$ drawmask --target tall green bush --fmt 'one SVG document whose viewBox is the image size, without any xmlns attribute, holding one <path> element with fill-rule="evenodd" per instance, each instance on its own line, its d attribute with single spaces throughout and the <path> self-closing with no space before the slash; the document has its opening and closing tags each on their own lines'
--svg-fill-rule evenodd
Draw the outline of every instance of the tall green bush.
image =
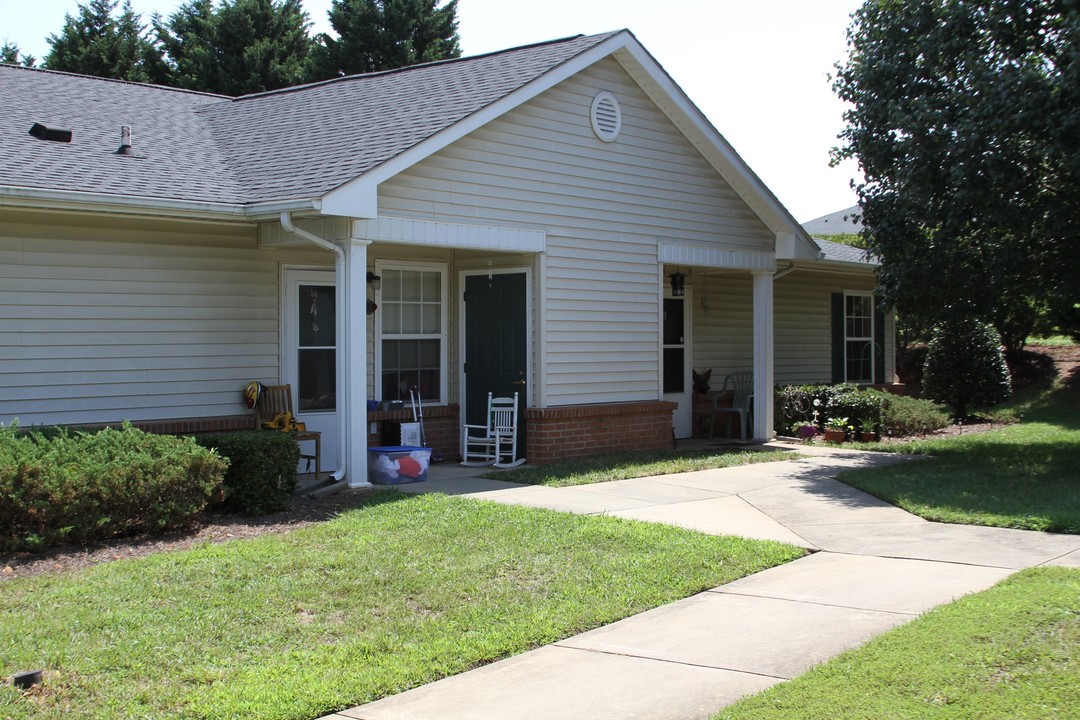
<svg viewBox="0 0 1080 720">
<path fill-rule="evenodd" d="M 83 543 L 142 532 L 158 533 L 191 525 L 207 504 L 220 496 L 220 488 L 227 463 L 216 454 L 195 444 L 191 439 L 145 433 L 126 424 L 122 429 L 107 429 L 94 433 L 61 431 L 22 433 L 16 426 L 0 427 L 0 550 L 36 550 L 66 542 Z"/>
<path fill-rule="evenodd" d="M 249 515 L 260 515 L 287 509 L 290 503 L 290 494 L 295 487 L 295 471 L 300 458 L 300 449 L 291 433 L 261 430 L 236 432 L 214 433 L 197 436 L 196 441 L 205 447 L 212 448 L 231 462 L 224 478 L 224 508 Z"/>
<path fill-rule="evenodd" d="M 971 319 L 945 322 L 935 328 L 929 341 L 923 375 L 923 394 L 951 407 L 956 417 L 966 418 L 970 409 L 990 407 L 1008 398 L 1011 392 L 1010 375 L 997 331 L 987 323 Z"/>
</svg>

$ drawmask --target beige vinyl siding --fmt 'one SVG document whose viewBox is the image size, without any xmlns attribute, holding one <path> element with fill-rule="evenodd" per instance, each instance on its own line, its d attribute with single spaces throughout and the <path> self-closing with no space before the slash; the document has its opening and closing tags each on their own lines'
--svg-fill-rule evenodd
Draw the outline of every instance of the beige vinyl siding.
<svg viewBox="0 0 1080 720">
<path fill-rule="evenodd" d="M 0 422 L 18 418 L 21 424 L 105 422 L 228 415 L 246 412 L 239 392 L 248 380 L 276 381 L 279 376 L 279 282 L 281 262 L 326 263 L 328 253 L 301 251 L 262 251 L 257 248 L 255 226 L 186 223 L 67 215 L 33 215 L 13 212 L 0 216 L 0 384 Z"/>
<path fill-rule="evenodd" d="M 774 289 L 774 379 L 777 384 L 832 383 L 831 295 L 846 291 L 871 292 L 874 288 L 873 274 L 831 273 L 801 268 L 775 281 Z M 693 290 L 693 367 L 699 371 L 713 369 L 712 385 L 715 390 L 720 388 L 725 374 L 738 370 L 753 370 L 752 277 L 747 273 L 726 273 L 718 271 L 697 271 L 689 276 L 687 283 Z M 886 314 L 885 378 L 890 381 L 894 372 L 893 320 Z"/>
<path fill-rule="evenodd" d="M 546 314 L 533 325 L 544 328 L 544 357 L 533 363 L 544 376 L 547 406 L 652 399 L 658 396 L 659 332 L 657 243 L 662 239 L 719 244 L 740 249 L 770 250 L 773 236 L 613 59 L 607 59 L 553 88 L 383 184 L 379 191 L 379 213 L 391 216 L 539 229 L 546 231 Z M 605 143 L 593 134 L 588 113 L 593 97 L 603 89 L 614 93 L 622 106 L 622 131 L 615 143 Z"/>
</svg>

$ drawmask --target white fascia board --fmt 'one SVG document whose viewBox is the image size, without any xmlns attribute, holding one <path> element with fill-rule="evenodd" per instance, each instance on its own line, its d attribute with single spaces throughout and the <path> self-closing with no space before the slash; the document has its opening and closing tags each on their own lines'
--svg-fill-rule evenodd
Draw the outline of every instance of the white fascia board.
<svg viewBox="0 0 1080 720">
<path fill-rule="evenodd" d="M 194 219 L 249 221 L 264 217 L 276 217 L 281 211 L 298 212 L 317 210 L 320 202 L 315 199 L 277 201 L 247 205 L 238 203 L 221 203 L 75 191 L 11 186 L 0 186 L 0 206 L 47 210 L 104 213 Z"/>
<path fill-rule="evenodd" d="M 653 101 L 684 134 L 773 233 L 792 233 L 808 259 L 816 255 L 817 248 L 796 220 L 679 86 L 637 40 L 625 44 L 614 57 Z"/>
<path fill-rule="evenodd" d="M 223 219 L 246 220 L 244 206 L 239 204 L 180 200 L 47 189 L 6 186 L 0 186 L 0 206 L 88 212 L 103 212 L 139 215 L 172 216 L 190 219 Z"/>
<path fill-rule="evenodd" d="M 323 197 L 324 214 L 330 208 L 348 208 L 349 212 L 336 214 L 351 214 L 351 197 L 374 197 L 379 184 L 397 175 L 449 145 L 585 69 L 629 44 L 638 44 L 629 32 L 623 31 L 574 57 L 533 80 L 499 100 L 484 107 L 471 115 L 433 135 L 402 153 L 332 191 Z M 363 217 L 377 217 L 374 213 Z"/>
<path fill-rule="evenodd" d="M 701 267 L 755 271 L 775 272 L 777 265 L 774 253 L 695 245 L 673 242 L 660 241 L 658 247 L 658 259 L 660 263 Z"/>
<path fill-rule="evenodd" d="M 542 231 L 513 228 L 486 226 L 416 220 L 404 218 L 382 217 L 375 219 L 358 219 L 353 222 L 352 238 L 389 243 L 509 252 L 544 253 L 546 248 L 546 234 Z"/>
</svg>

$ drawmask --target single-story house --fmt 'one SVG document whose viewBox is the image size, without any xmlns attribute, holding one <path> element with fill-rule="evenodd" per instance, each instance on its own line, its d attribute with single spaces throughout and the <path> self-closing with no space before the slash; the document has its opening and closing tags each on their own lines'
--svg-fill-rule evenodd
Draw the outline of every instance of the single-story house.
<svg viewBox="0 0 1080 720">
<path fill-rule="evenodd" d="M 520 395 L 526 455 L 532 462 L 611 450 L 663 446 L 693 433 L 691 369 L 712 369 L 714 389 L 726 372 L 753 369 L 756 397 L 770 397 L 775 383 L 846 381 L 885 383 L 893 381 L 892 319 L 875 310 L 873 266 L 843 248 L 814 242 L 632 34 L 625 30 L 553 41 L 482 55 L 233 98 L 0 64 L 0 423 L 88 425 L 128 420 L 158 432 L 186 432 L 251 427 L 241 390 L 249 380 L 293 386 L 297 417 L 323 434 L 324 469 L 358 487 L 366 484 L 366 449 L 393 420 L 410 420 L 408 388 L 419 387 L 430 445 L 452 456 L 460 426 L 484 413 L 487 393 Z M 773 435 L 773 403 L 759 403 L 751 432 L 758 439 Z M 400 400 L 406 410 L 369 410 L 368 400 Z"/>
</svg>

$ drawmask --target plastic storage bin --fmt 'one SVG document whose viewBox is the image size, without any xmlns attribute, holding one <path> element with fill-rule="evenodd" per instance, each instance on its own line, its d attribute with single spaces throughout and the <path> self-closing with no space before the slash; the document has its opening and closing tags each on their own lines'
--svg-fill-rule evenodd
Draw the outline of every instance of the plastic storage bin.
<svg viewBox="0 0 1080 720">
<path fill-rule="evenodd" d="M 368 461 L 369 481 L 374 484 L 399 484 L 426 481 L 430 460 L 431 448 L 411 446 L 387 446 L 368 448 Z"/>
</svg>

